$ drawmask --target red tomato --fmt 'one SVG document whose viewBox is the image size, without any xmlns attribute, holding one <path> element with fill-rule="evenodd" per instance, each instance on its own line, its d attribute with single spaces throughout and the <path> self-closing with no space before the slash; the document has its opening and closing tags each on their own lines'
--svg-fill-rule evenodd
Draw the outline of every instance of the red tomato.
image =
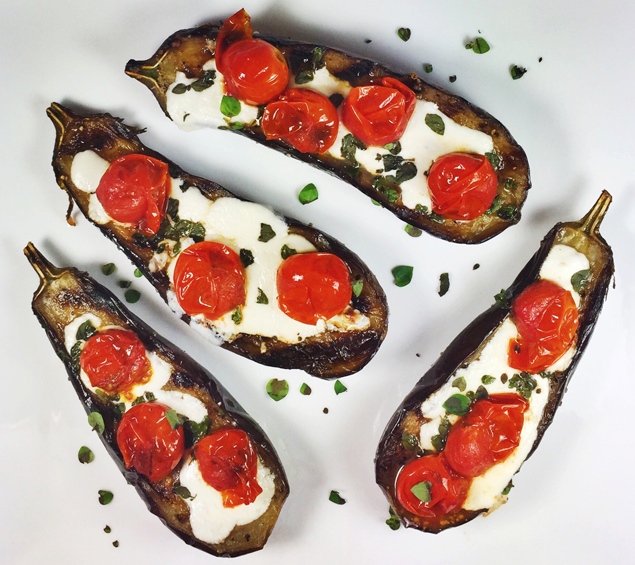
<svg viewBox="0 0 635 565">
<path fill-rule="evenodd" d="M 427 180 L 432 202 L 433 211 L 447 218 L 457 220 L 471 220 L 483 214 L 491 205 L 496 195 L 498 183 L 498 177 L 489 160 L 483 155 L 459 152 L 442 155 L 431 166 Z"/>
<path fill-rule="evenodd" d="M 152 482 L 156 482 L 164 478 L 177 466 L 184 452 L 184 434 L 182 426 L 173 430 L 165 415 L 170 407 L 154 402 L 147 402 L 131 407 L 123 416 L 117 430 L 117 444 L 123 456 L 126 468 L 133 468 L 139 473 L 149 478 Z"/>
<path fill-rule="evenodd" d="M 416 101 L 416 95 L 412 90 L 396 79 L 390 78 L 381 78 L 381 85 L 370 85 L 353 88 L 342 105 L 342 120 L 344 124 L 353 134 L 367 145 L 372 146 L 381 146 L 399 139 L 403 134 L 415 107 Z"/>
<path fill-rule="evenodd" d="M 470 484 L 470 480 L 456 474 L 446 465 L 443 454 L 432 454 L 418 458 L 406 465 L 400 472 L 397 478 L 396 487 L 397 499 L 404 508 L 415 515 L 431 518 L 449 514 L 460 508 L 465 500 Z M 430 482 L 431 502 L 422 502 L 411 490 L 413 486 L 425 481 Z"/>
<path fill-rule="evenodd" d="M 543 371 L 558 360 L 574 343 L 579 322 L 578 311 L 571 293 L 553 282 L 546 280 L 539 280 L 526 288 L 512 303 L 511 315 L 518 331 L 518 337 L 510 342 L 508 353 L 508 365 L 517 370 L 533 373 Z"/>
<path fill-rule="evenodd" d="M 196 455 L 203 480 L 215 489 L 221 492 L 224 507 L 234 507 L 239 505 L 252 503 L 263 490 L 257 482 L 257 468 L 258 456 L 246 432 L 239 429 L 226 429 L 214 433 L 201 439 L 196 447 Z"/>
<path fill-rule="evenodd" d="M 477 477 L 497 463 L 505 460 L 519 444 L 524 418 L 524 414 L 528 407 L 527 401 L 516 393 L 493 394 L 487 399 L 477 401 L 469 414 L 459 419 L 452 427 L 448 435 L 444 453 L 447 463 L 454 471 L 466 477 Z"/>
<path fill-rule="evenodd" d="M 231 311 L 246 301 L 245 276 L 240 258 L 232 249 L 220 243 L 205 241 L 190 246 L 178 255 L 174 273 L 174 286 L 177 299 L 180 305 L 187 314 L 192 315 L 202 314 L 212 321 Z"/>
<path fill-rule="evenodd" d="M 148 381 L 152 373 L 151 365 L 146 355 L 145 346 L 133 332 L 119 329 L 109 329 L 99 332 L 88 339 L 80 355 L 80 365 L 88 377 L 93 387 L 97 387 L 109 393 L 124 392 L 130 390 L 134 385 Z"/>
<path fill-rule="evenodd" d="M 283 139 L 302 153 L 323 153 L 332 146 L 336 139 L 339 125 L 337 110 L 328 98 L 314 91 L 307 89 L 290 89 L 285 92 L 275 101 L 268 104 L 265 109 L 261 124 L 263 131 L 268 139 Z"/>
<path fill-rule="evenodd" d="M 250 22 L 250 17 L 243 8 L 226 20 L 219 30 L 216 40 L 215 55 L 216 68 L 224 75 L 226 71 L 223 55 L 228 46 L 239 41 L 246 39 L 251 39 L 253 36 L 253 31 Z"/>
<path fill-rule="evenodd" d="M 121 157 L 112 162 L 106 172 L 102 177 L 96 191 L 96 196 L 109 216 L 119 222 L 135 225 L 142 232 L 147 235 L 154 235 L 158 230 L 166 211 L 171 185 L 167 164 L 151 157 L 138 154 L 130 154 Z"/>
<path fill-rule="evenodd" d="M 315 325 L 321 319 L 328 319 L 340 313 L 349 305 L 352 294 L 352 289 L 348 267 L 340 258 L 333 254 L 316 252 L 293 255 L 288 258 L 280 265 L 277 275 L 278 304 L 282 311 L 293 319 L 306 324 Z"/>
</svg>

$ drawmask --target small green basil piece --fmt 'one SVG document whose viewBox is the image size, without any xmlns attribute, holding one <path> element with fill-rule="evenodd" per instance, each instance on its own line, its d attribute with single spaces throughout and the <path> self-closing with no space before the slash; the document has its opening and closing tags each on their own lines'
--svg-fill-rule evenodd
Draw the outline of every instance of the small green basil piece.
<svg viewBox="0 0 635 565">
<path fill-rule="evenodd" d="M 143 396 L 139 396 L 132 402 L 131 406 L 133 407 L 146 402 L 146 400 Z"/>
<path fill-rule="evenodd" d="M 311 390 L 310 386 L 305 383 L 303 383 L 300 388 L 300 393 L 303 395 L 310 395 L 312 392 L 312 388 Z"/>
<path fill-rule="evenodd" d="M 498 196 L 495 196 L 490 207 L 490 208 L 484 213 L 488 215 L 492 215 L 494 214 L 500 209 L 502 205 L 502 201 L 501 197 L 497 195 Z"/>
<path fill-rule="evenodd" d="M 244 124 L 241 122 L 229 122 L 228 125 L 231 130 L 240 130 L 244 129 Z"/>
<path fill-rule="evenodd" d="M 90 320 L 87 320 L 80 325 L 76 333 L 76 340 L 81 341 L 87 341 L 89 338 L 98 333 Z"/>
<path fill-rule="evenodd" d="M 301 204 L 305 205 L 314 201 L 318 199 L 318 191 L 314 183 L 308 183 L 300 192 L 298 198 Z"/>
<path fill-rule="evenodd" d="M 72 346 L 70 353 L 71 361 L 71 365 L 75 372 L 79 373 L 81 368 L 80 365 L 80 357 L 82 349 L 82 342 L 78 341 Z"/>
<path fill-rule="evenodd" d="M 124 295 L 126 302 L 131 303 L 135 303 L 139 301 L 141 295 L 139 291 L 132 289 L 130 289 L 126 291 Z"/>
<path fill-rule="evenodd" d="M 509 300 L 506 294 L 506 290 L 502 289 L 499 293 L 494 296 L 495 301 L 496 305 L 497 305 L 502 308 L 509 309 L 510 305 Z"/>
<path fill-rule="evenodd" d="M 417 449 L 419 446 L 419 442 L 418 437 L 412 434 L 404 433 L 402 435 L 401 442 L 404 448 L 410 450 Z"/>
<path fill-rule="evenodd" d="M 117 402 L 112 408 L 113 410 L 116 418 L 119 419 L 122 417 L 125 412 L 126 408 L 124 403 L 122 402 Z"/>
<path fill-rule="evenodd" d="M 131 281 L 121 280 L 117 283 L 120 288 L 128 288 L 132 285 Z"/>
<path fill-rule="evenodd" d="M 444 296 L 448 291 L 450 287 L 449 275 L 447 272 L 441 274 L 439 279 L 440 283 L 439 289 L 438 293 L 440 297 Z"/>
<path fill-rule="evenodd" d="M 347 134 L 347 135 L 343 137 L 341 147 L 341 155 L 347 160 L 353 164 L 357 165 L 357 162 L 355 156 L 357 149 L 363 150 L 367 149 L 366 145 L 360 140 L 351 134 Z"/>
<path fill-rule="evenodd" d="M 146 391 L 144 396 L 148 402 L 152 402 L 156 400 L 156 398 L 154 394 L 152 392 L 148 391 Z"/>
<path fill-rule="evenodd" d="M 107 276 L 111 275 L 115 272 L 116 268 L 115 264 L 113 263 L 110 263 L 102 265 L 101 269 L 103 274 Z"/>
<path fill-rule="evenodd" d="M 197 497 L 192 495 L 188 488 L 179 484 L 176 485 L 174 485 L 172 490 L 180 497 L 185 500 L 193 500 Z"/>
<path fill-rule="evenodd" d="M 487 152 L 486 151 L 485 156 L 490 162 L 492 166 L 495 170 L 498 169 L 499 165 L 500 165 L 501 161 L 500 157 L 495 153 L 493 152 Z"/>
<path fill-rule="evenodd" d="M 186 85 L 182 83 L 178 83 L 173 87 L 172 92 L 175 94 L 182 94 L 189 90 L 189 85 Z"/>
<path fill-rule="evenodd" d="M 440 115 L 434 114 L 427 114 L 425 118 L 425 122 L 428 127 L 433 131 L 439 135 L 444 135 L 445 129 L 445 125 L 443 120 Z"/>
<path fill-rule="evenodd" d="M 114 496 L 112 492 L 105 490 L 100 490 L 98 491 L 99 497 L 99 503 L 102 505 L 107 505 L 113 500 Z"/>
<path fill-rule="evenodd" d="M 513 80 L 517 80 L 521 78 L 527 71 L 527 69 L 516 65 L 512 65 L 510 68 L 510 73 Z"/>
<path fill-rule="evenodd" d="M 311 82 L 314 78 L 314 71 L 311 69 L 307 69 L 299 72 L 295 77 L 295 84 L 302 85 Z"/>
<path fill-rule="evenodd" d="M 99 434 L 103 433 L 105 429 L 104 421 L 102 415 L 98 412 L 94 411 L 89 414 L 88 418 L 88 422 L 92 429 Z"/>
<path fill-rule="evenodd" d="M 389 507 L 389 510 L 390 518 L 386 520 L 386 524 L 390 527 L 391 530 L 395 531 L 399 529 L 401 524 L 401 523 L 398 516 L 395 512 L 392 507 Z"/>
<path fill-rule="evenodd" d="M 78 452 L 78 459 L 80 463 L 84 464 L 88 464 L 94 460 L 94 454 L 91 449 L 85 446 L 81 446 Z"/>
<path fill-rule="evenodd" d="M 495 377 L 488 375 L 484 375 L 483 377 L 482 375 L 481 381 L 484 385 L 488 385 L 493 383 L 496 379 Z"/>
<path fill-rule="evenodd" d="M 409 40 L 411 36 L 411 30 L 408 28 L 403 28 L 403 27 L 398 29 L 397 33 L 400 39 L 405 42 Z"/>
<path fill-rule="evenodd" d="M 478 37 L 469 43 L 465 45 L 465 48 L 469 50 L 471 49 L 474 53 L 481 54 L 487 53 L 491 49 L 488 43 L 483 37 Z"/>
<path fill-rule="evenodd" d="M 289 391 L 289 387 L 286 380 L 280 380 L 274 378 L 269 381 L 266 386 L 266 390 L 269 396 L 275 401 L 279 401 L 286 397 Z"/>
<path fill-rule="evenodd" d="M 256 301 L 259 304 L 263 304 L 265 305 L 269 303 L 268 298 L 264 292 L 261 288 L 258 288 L 258 295 Z"/>
<path fill-rule="evenodd" d="M 171 409 L 166 411 L 165 417 L 173 430 L 179 429 L 178 427 L 183 425 L 184 421 L 184 418 L 177 414 L 176 410 Z"/>
<path fill-rule="evenodd" d="M 108 534 L 111 533 L 112 530 L 111 530 L 110 526 L 106 525 L 104 529 L 104 532 Z"/>
<path fill-rule="evenodd" d="M 507 496 L 510 492 L 511 490 L 514 486 L 511 480 L 510 481 L 501 494 Z"/>
<path fill-rule="evenodd" d="M 522 372 L 519 374 L 514 374 L 510 380 L 509 378 L 509 388 L 514 388 L 526 399 L 530 398 L 533 390 L 537 387 L 537 382 L 530 373 Z"/>
<path fill-rule="evenodd" d="M 392 269 L 392 273 L 394 278 L 394 284 L 399 287 L 403 287 L 408 285 L 411 281 L 413 276 L 413 267 L 411 266 L 400 265 Z"/>
<path fill-rule="evenodd" d="M 284 244 L 281 249 L 281 255 L 282 259 L 286 259 L 291 256 L 297 254 L 297 250 L 289 247 L 287 244 Z"/>
<path fill-rule="evenodd" d="M 416 484 L 410 489 L 413 495 L 417 497 L 421 502 L 428 503 L 432 500 L 430 490 L 432 486 L 432 483 L 428 481 L 423 481 Z"/>
<path fill-rule="evenodd" d="M 449 77 L 449 82 L 452 83 L 456 82 L 457 78 L 456 75 L 452 75 L 450 76 Z"/>
<path fill-rule="evenodd" d="M 454 394 L 445 401 L 443 408 L 450 414 L 461 416 L 469 412 L 470 403 L 470 399 L 466 395 L 460 394 Z"/>
<path fill-rule="evenodd" d="M 200 92 L 212 86 L 214 83 L 216 76 L 216 70 L 204 70 L 200 78 L 199 78 L 189 86 L 196 92 Z"/>
<path fill-rule="evenodd" d="M 381 203 L 371 198 L 371 202 L 376 206 L 381 206 Z"/>
<path fill-rule="evenodd" d="M 575 292 L 579 293 L 585 288 L 588 282 L 591 273 L 589 269 L 585 269 L 577 272 L 571 276 L 571 283 Z"/>
<path fill-rule="evenodd" d="M 433 72 L 433 66 L 430 64 L 424 64 L 424 72 L 428 74 Z"/>
<path fill-rule="evenodd" d="M 438 429 L 439 433 L 431 438 L 431 443 L 438 453 L 443 450 L 446 444 L 448 435 L 451 427 L 450 420 L 445 416 L 441 421 Z"/>
<path fill-rule="evenodd" d="M 466 381 L 464 377 L 457 377 L 452 383 L 452 387 L 454 387 L 458 389 L 462 392 L 464 392 L 466 388 Z"/>
<path fill-rule="evenodd" d="M 236 99 L 230 96 L 224 95 L 221 102 L 220 109 L 222 114 L 230 118 L 238 115 L 241 111 L 241 103 Z"/>
<path fill-rule="evenodd" d="M 134 272 L 134 277 L 138 278 L 142 277 L 143 273 L 137 268 Z"/>
<path fill-rule="evenodd" d="M 474 402 L 481 400 L 485 400 L 485 399 L 489 398 L 489 394 L 486 389 L 483 385 L 479 385 L 474 395 Z"/>
<path fill-rule="evenodd" d="M 237 325 L 239 325 L 242 321 L 242 311 L 240 307 L 237 307 L 233 313 L 232 314 L 231 318 L 233 322 Z"/>
<path fill-rule="evenodd" d="M 518 218 L 518 209 L 514 206 L 505 206 L 500 208 L 497 212 L 497 216 L 502 219 L 506 221 L 512 221 Z"/>
<path fill-rule="evenodd" d="M 385 191 L 385 194 L 389 202 L 396 202 L 399 196 L 399 192 L 393 189 L 389 189 Z"/>
<path fill-rule="evenodd" d="M 245 268 L 254 263 L 254 259 L 253 254 L 250 250 L 246 249 L 240 249 L 239 255 L 243 266 Z"/>
<path fill-rule="evenodd" d="M 260 236 L 259 234 L 258 241 L 267 242 L 274 238 L 276 234 L 270 225 L 265 223 L 261 223 Z"/>
<path fill-rule="evenodd" d="M 208 433 L 211 425 L 211 421 L 209 417 L 205 416 L 202 421 L 198 423 L 188 419 L 185 420 L 183 425 L 186 447 L 190 447 L 196 443 Z"/>
<path fill-rule="evenodd" d="M 401 145 L 399 141 L 395 141 L 387 144 L 382 147 L 387 150 L 393 155 L 398 155 L 401 151 Z"/>
<path fill-rule="evenodd" d="M 347 387 L 346 386 L 342 384 L 340 380 L 336 380 L 335 384 L 334 385 L 334 390 L 336 394 L 337 395 L 338 395 L 347 391 Z"/>
<path fill-rule="evenodd" d="M 338 505 L 342 505 L 346 503 L 346 500 L 341 497 L 338 491 L 333 490 L 330 492 L 329 499 L 330 501 Z"/>
<path fill-rule="evenodd" d="M 357 297 L 359 297 L 363 289 L 364 284 L 362 280 L 357 280 L 353 282 L 352 286 L 352 290 L 353 294 Z"/>
</svg>

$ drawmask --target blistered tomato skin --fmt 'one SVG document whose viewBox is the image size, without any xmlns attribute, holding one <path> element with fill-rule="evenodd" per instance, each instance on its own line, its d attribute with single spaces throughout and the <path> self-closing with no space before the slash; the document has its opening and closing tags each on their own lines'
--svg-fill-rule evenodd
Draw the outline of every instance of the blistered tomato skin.
<svg viewBox="0 0 635 565">
<path fill-rule="evenodd" d="M 565 354 L 575 342 L 577 330 L 579 324 L 578 311 L 573 297 L 569 291 L 548 280 L 539 280 L 528 287 L 513 301 L 511 315 L 518 331 L 518 337 L 510 342 L 508 353 L 508 364 L 515 369 L 534 374 L 546 370 Z"/>
<path fill-rule="evenodd" d="M 97 198 L 109 216 L 119 222 L 133 225 L 146 235 L 152 235 L 156 234 L 165 215 L 171 186 L 171 182 L 167 164 L 151 157 L 139 154 L 129 154 L 121 157 L 112 162 L 106 172 L 102 177 L 96 191 Z"/>
<path fill-rule="evenodd" d="M 278 268 L 277 279 L 278 303 L 281 310 L 290 317 L 305 324 L 316 325 L 320 319 L 328 319 L 342 312 L 349 305 L 352 295 L 352 288 L 350 280 L 350 273 L 346 264 L 338 256 L 328 253 L 307 253 L 290 256 Z"/>
<path fill-rule="evenodd" d="M 133 332 L 117 329 L 108 329 L 99 332 L 88 339 L 80 355 L 80 366 L 88 377 L 93 387 L 97 387 L 108 393 L 126 393 L 132 386 L 148 381 L 152 373 L 151 365 L 146 355 L 145 346 Z"/>
<path fill-rule="evenodd" d="M 221 493 L 224 507 L 232 508 L 239 505 L 252 503 L 263 490 L 257 482 L 257 470 L 258 456 L 247 433 L 239 429 L 227 429 L 218 431 L 204 438 L 197 444 L 195 452 L 201 474 L 206 483 Z"/>
<path fill-rule="evenodd" d="M 267 139 L 283 139 L 302 153 L 322 153 L 329 149 L 336 140 L 339 124 L 339 120 L 336 108 L 328 98 L 317 92 L 307 89 L 291 89 L 286 91 L 275 101 L 266 106 L 261 122 L 261 126 Z"/>
<path fill-rule="evenodd" d="M 216 38 L 215 55 L 216 68 L 224 75 L 226 71 L 226 67 L 224 61 L 224 54 L 226 49 L 233 43 L 246 39 L 250 39 L 254 36 L 250 21 L 250 17 L 244 9 L 241 9 L 225 21 L 221 27 Z"/>
<path fill-rule="evenodd" d="M 117 444 L 122 454 L 127 469 L 133 468 L 139 473 L 147 477 L 153 482 L 159 481 L 166 477 L 178 464 L 182 457 L 185 445 L 183 427 L 173 430 L 165 415 L 169 408 L 165 405 L 154 402 L 146 402 L 132 407 L 124 414 L 117 429 Z"/>
<path fill-rule="evenodd" d="M 471 220 L 477 218 L 490 208 L 497 192 L 498 180 L 497 175 L 489 160 L 483 155 L 460 152 L 456 152 L 441 156 L 432 164 L 427 179 L 433 211 L 440 215 L 450 219 L 459 220 Z"/>
<path fill-rule="evenodd" d="M 201 314 L 212 321 L 244 304 L 246 295 L 243 267 L 239 256 L 230 248 L 220 243 L 205 241 L 190 246 L 178 255 L 174 272 L 174 288 L 178 303 L 190 316 Z"/>
</svg>

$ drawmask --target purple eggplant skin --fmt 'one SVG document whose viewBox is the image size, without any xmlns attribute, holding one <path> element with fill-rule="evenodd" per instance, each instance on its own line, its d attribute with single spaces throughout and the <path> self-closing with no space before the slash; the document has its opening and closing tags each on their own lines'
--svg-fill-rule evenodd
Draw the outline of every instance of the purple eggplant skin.
<svg viewBox="0 0 635 565">
<path fill-rule="evenodd" d="M 412 514 L 401 505 L 397 499 L 395 489 L 398 474 L 404 466 L 424 453 L 406 449 L 402 443 L 402 435 L 406 433 L 418 436 L 423 419 L 418 410 L 422 402 L 447 382 L 459 367 L 470 362 L 473 356 L 509 314 L 511 303 L 523 290 L 537 279 L 540 269 L 552 246 L 559 243 L 571 245 L 589 258 L 591 274 L 589 281 L 581 293 L 581 299 L 576 350 L 572 362 L 566 371 L 554 373 L 549 380 L 549 399 L 539 425 L 537 437 L 528 456 L 535 451 L 561 402 L 569 381 L 585 349 L 603 305 L 614 270 L 612 250 L 597 231 L 611 200 L 610 194 L 604 191 L 592 210 L 580 222 L 558 223 L 544 238 L 539 249 L 505 292 L 505 300 L 497 303 L 479 316 L 458 335 L 437 361 L 418 382 L 399 407 L 385 428 L 376 453 L 375 461 L 376 481 L 405 526 L 433 533 L 465 523 L 489 509 L 473 511 L 460 510 L 448 516 L 435 519 L 427 519 Z"/>
<path fill-rule="evenodd" d="M 113 294 L 85 273 L 73 268 L 56 268 L 30 242 L 23 251 L 40 277 L 40 285 L 34 296 L 32 304 L 33 311 L 46 333 L 55 351 L 64 364 L 71 382 L 87 413 L 98 411 L 102 416 L 106 427 L 100 439 L 127 481 L 133 485 L 150 510 L 171 530 L 188 544 L 216 556 L 233 557 L 262 549 L 272 530 L 289 492 L 288 482 L 282 464 L 268 438 L 259 426 L 213 376 L 174 345 L 161 338 L 148 326 L 124 307 Z M 179 466 L 166 478 L 154 483 L 133 469 L 126 469 L 116 441 L 116 431 L 120 417 L 114 408 L 115 404 L 99 397 L 84 386 L 64 344 L 64 327 L 75 318 L 86 313 L 93 313 L 108 323 L 133 331 L 150 351 L 156 351 L 175 367 L 169 383 L 170 389 L 190 393 L 206 405 L 211 422 L 210 431 L 235 426 L 248 433 L 259 456 L 275 476 L 275 494 L 266 513 L 250 524 L 235 527 L 226 540 L 216 545 L 205 543 L 195 538 L 190 525 L 188 505 L 171 488 L 178 480 Z"/>
<path fill-rule="evenodd" d="M 400 197 L 392 203 L 384 192 L 373 187 L 374 175 L 361 169 L 358 176 L 351 174 L 351 166 L 348 161 L 328 155 L 301 153 L 282 140 L 267 140 L 259 126 L 247 126 L 235 132 L 315 166 L 342 179 L 373 199 L 404 221 L 442 239 L 458 243 L 479 243 L 491 238 L 520 220 L 520 211 L 531 185 L 528 162 L 525 153 L 502 124 L 486 112 L 461 98 L 425 82 L 415 74 L 399 74 L 374 61 L 355 57 L 325 46 L 292 41 L 255 34 L 279 49 L 285 57 L 292 75 L 322 66 L 339 79 L 347 81 L 353 86 L 362 86 L 382 77 L 391 77 L 401 81 L 415 92 L 417 98 L 435 102 L 443 113 L 461 125 L 486 133 L 494 139 L 494 151 L 501 161 L 497 168 L 498 184 L 497 194 L 500 199 L 502 212 L 482 215 L 471 221 L 458 221 L 431 216 L 404 206 Z M 125 72 L 149 88 L 168 117 L 166 102 L 166 90 L 174 82 L 177 71 L 183 72 L 189 79 L 201 77 L 204 63 L 214 57 L 218 25 L 204 25 L 200 27 L 178 31 L 168 38 L 151 58 L 143 61 L 131 60 L 127 63 Z M 320 59 L 315 63 L 315 53 L 320 53 Z M 310 82 L 302 86 L 312 87 Z M 396 184 L 393 188 L 400 192 Z"/>
<path fill-rule="evenodd" d="M 346 263 L 351 274 L 351 281 L 361 281 L 363 286 L 360 296 L 352 296 L 352 306 L 370 318 L 370 327 L 365 330 L 344 332 L 329 330 L 296 344 L 288 344 L 279 340 L 255 335 L 241 334 L 235 339 L 222 345 L 226 349 L 265 365 L 291 369 L 301 369 L 312 375 L 326 379 L 335 379 L 357 372 L 372 359 L 384 339 L 387 330 L 388 308 L 384 292 L 376 278 L 361 259 L 335 239 L 315 229 L 286 217 L 290 232 L 303 236 L 315 246 L 318 251 L 334 253 Z M 160 154 L 144 146 L 136 135 L 141 131 L 122 124 L 122 120 L 107 114 L 77 114 L 55 102 L 47 111 L 56 128 L 57 137 L 53 158 L 53 166 L 58 184 L 69 196 L 70 202 L 68 218 L 74 201 L 88 220 L 99 228 L 104 235 L 113 241 L 144 274 L 166 302 L 169 280 L 163 271 L 154 273 L 149 270 L 148 263 L 158 245 L 158 241 L 141 242 L 133 237 L 134 229 L 114 224 L 98 225 L 88 215 L 89 195 L 73 185 L 70 173 L 72 159 L 76 153 L 91 149 L 110 162 L 123 155 L 133 153 L 145 154 L 167 163 L 172 176 L 178 176 L 212 200 L 222 197 L 237 197 L 218 184 L 189 174 Z M 190 317 L 183 314 L 182 319 L 189 324 Z"/>
</svg>

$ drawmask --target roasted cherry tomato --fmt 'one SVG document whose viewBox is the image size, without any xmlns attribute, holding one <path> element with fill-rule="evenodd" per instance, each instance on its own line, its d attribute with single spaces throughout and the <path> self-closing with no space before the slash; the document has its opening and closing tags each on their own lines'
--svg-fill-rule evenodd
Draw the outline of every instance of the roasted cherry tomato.
<svg viewBox="0 0 635 565">
<path fill-rule="evenodd" d="M 177 299 L 180 305 L 187 314 L 192 315 L 202 314 L 212 321 L 231 311 L 245 302 L 245 276 L 240 258 L 232 249 L 220 243 L 205 241 L 190 246 L 178 255 L 174 273 L 174 286 Z"/>
<path fill-rule="evenodd" d="M 167 164 L 149 156 L 137 154 L 129 154 L 121 157 L 112 162 L 106 172 L 102 177 L 96 191 L 97 198 L 109 216 L 120 223 L 133 224 L 145 235 L 154 235 L 159 229 L 162 220 L 165 215 L 171 183 Z"/>
<path fill-rule="evenodd" d="M 177 466 L 184 452 L 184 436 L 183 427 L 173 429 L 165 416 L 170 407 L 154 402 L 146 402 L 132 407 L 123 415 L 117 430 L 117 444 L 123 456 L 126 468 L 133 468 L 139 473 L 147 477 L 153 482 L 163 479 Z"/>
<path fill-rule="evenodd" d="M 224 75 L 226 70 L 224 63 L 224 53 L 228 46 L 239 41 L 246 39 L 252 39 L 253 33 L 250 21 L 250 17 L 243 8 L 226 20 L 219 30 L 216 40 L 215 53 L 215 61 L 217 70 Z"/>
<path fill-rule="evenodd" d="M 239 429 L 228 429 L 218 431 L 200 440 L 195 451 L 201 474 L 205 482 L 221 493 L 224 507 L 231 507 L 252 503 L 263 490 L 257 482 L 257 468 L 258 456 L 247 433 Z"/>
<path fill-rule="evenodd" d="M 337 136 L 339 121 L 336 108 L 328 98 L 314 91 L 307 89 L 290 89 L 285 92 L 275 101 L 268 104 L 265 109 L 261 124 L 263 131 L 268 139 L 283 139 L 302 153 L 323 153 L 333 145 Z"/>
<path fill-rule="evenodd" d="M 412 90 L 396 79 L 384 77 L 381 81 L 381 85 L 370 85 L 353 88 L 342 105 L 342 120 L 344 124 L 353 134 L 367 145 L 372 146 L 381 146 L 399 139 L 403 134 L 415 107 L 416 101 L 416 95 Z"/>
<path fill-rule="evenodd" d="M 408 463 L 400 472 L 397 478 L 396 491 L 397 499 L 404 508 L 413 514 L 424 517 L 437 517 L 449 514 L 460 508 L 465 500 L 471 481 L 457 474 L 449 468 L 445 462 L 443 454 L 424 455 Z M 425 502 L 415 495 L 411 489 L 416 485 L 426 481 L 431 501 Z"/>
<path fill-rule="evenodd" d="M 565 354 L 574 343 L 579 322 L 577 308 L 571 293 L 557 284 L 547 280 L 539 280 L 526 288 L 512 303 L 511 315 L 518 331 L 518 337 L 510 342 L 508 356 L 509 367 L 531 373 L 537 373 L 545 370 Z"/>
<path fill-rule="evenodd" d="M 305 324 L 316 325 L 320 319 L 328 319 L 342 312 L 350 302 L 352 294 L 352 289 L 348 267 L 340 258 L 333 254 L 316 252 L 293 255 L 286 259 L 278 268 L 277 279 L 278 303 L 281 310 L 290 317 Z"/>
<path fill-rule="evenodd" d="M 148 381 L 152 373 L 151 365 L 146 355 L 145 346 L 133 332 L 119 329 L 108 329 L 99 332 L 88 339 L 80 355 L 80 366 L 88 377 L 93 387 L 97 387 L 109 393 L 125 393 L 134 385 Z"/>
<path fill-rule="evenodd" d="M 466 477 L 477 477 L 497 463 L 505 460 L 519 444 L 524 421 L 524 414 L 528 407 L 527 401 L 516 393 L 493 394 L 487 399 L 477 401 L 470 412 L 458 420 L 452 427 L 448 435 L 444 453 L 447 463 L 454 471 Z"/>
<path fill-rule="evenodd" d="M 471 220 L 481 215 L 489 209 L 496 195 L 498 183 L 497 175 L 489 160 L 483 155 L 460 152 L 456 152 L 441 156 L 432 164 L 427 179 L 432 202 L 433 211 L 447 218 L 457 220 Z"/>
</svg>

